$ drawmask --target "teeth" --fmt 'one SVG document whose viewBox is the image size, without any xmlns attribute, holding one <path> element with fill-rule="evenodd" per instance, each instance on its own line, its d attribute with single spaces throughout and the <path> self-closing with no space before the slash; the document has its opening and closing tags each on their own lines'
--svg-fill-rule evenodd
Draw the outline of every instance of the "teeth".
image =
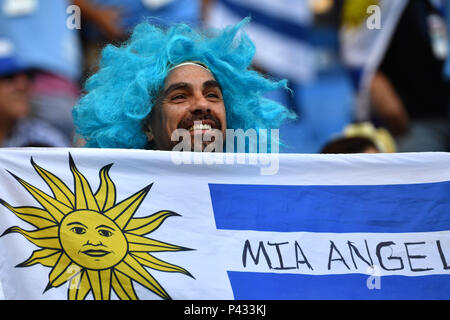
<svg viewBox="0 0 450 320">
<path fill-rule="evenodd" d="M 209 130 L 211 129 L 211 125 L 205 124 L 195 124 L 189 128 L 189 131 L 196 130 Z"/>
</svg>

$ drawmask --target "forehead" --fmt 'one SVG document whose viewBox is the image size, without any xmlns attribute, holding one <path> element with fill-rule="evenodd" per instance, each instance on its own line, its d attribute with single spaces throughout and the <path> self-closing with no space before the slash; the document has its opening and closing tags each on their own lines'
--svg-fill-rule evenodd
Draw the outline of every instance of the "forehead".
<svg viewBox="0 0 450 320">
<path fill-rule="evenodd" d="M 211 80 L 216 80 L 211 72 L 200 66 L 194 65 L 185 65 L 176 68 L 171 71 L 166 78 L 164 88 L 166 88 L 172 84 L 180 82 L 190 83 L 194 85 L 196 84 L 201 85 L 206 81 Z"/>
</svg>

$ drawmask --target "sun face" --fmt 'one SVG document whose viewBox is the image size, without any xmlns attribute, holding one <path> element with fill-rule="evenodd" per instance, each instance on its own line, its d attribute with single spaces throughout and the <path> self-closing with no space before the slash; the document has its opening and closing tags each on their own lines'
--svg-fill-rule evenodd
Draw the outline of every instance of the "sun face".
<svg viewBox="0 0 450 320">
<path fill-rule="evenodd" d="M 97 212 L 89 210 L 79 210 L 71 213 L 64 217 L 59 228 L 59 237 L 61 244 L 63 250 L 72 261 L 89 269 L 96 270 L 100 270 L 114 267 L 124 258 L 128 251 L 128 244 L 125 236 L 120 228 L 109 218 Z"/>
<path fill-rule="evenodd" d="M 6 230 L 2 236 L 12 233 L 19 233 L 41 249 L 37 250 L 24 262 L 16 267 L 28 267 L 38 263 L 52 269 L 49 275 L 49 282 L 44 292 L 54 287 L 68 284 L 68 298 L 72 300 L 83 300 L 91 291 L 95 299 L 110 300 L 112 289 L 120 299 L 138 299 L 134 290 L 133 281 L 137 282 L 160 297 L 166 299 L 171 299 L 168 294 L 145 267 L 164 272 L 178 272 L 193 277 L 190 273 L 183 268 L 155 258 L 150 252 L 175 251 L 191 250 L 186 248 L 143 237 L 158 228 L 167 217 L 179 215 L 171 211 L 160 211 L 147 217 L 133 218 L 133 216 L 148 193 L 152 184 L 116 204 L 116 188 L 109 176 L 110 165 L 103 167 L 100 172 L 100 185 L 97 191 L 93 192 L 86 178 L 79 172 L 70 156 L 70 166 L 74 179 L 74 193 L 67 187 L 64 182 L 50 172 L 40 167 L 31 158 L 31 163 L 36 171 L 45 181 L 53 193 L 52 197 L 11 173 L 18 182 L 40 203 L 43 208 L 33 207 L 13 207 L 3 200 L 0 202 L 18 217 L 34 226 L 37 230 L 27 231 L 15 226 Z"/>
</svg>

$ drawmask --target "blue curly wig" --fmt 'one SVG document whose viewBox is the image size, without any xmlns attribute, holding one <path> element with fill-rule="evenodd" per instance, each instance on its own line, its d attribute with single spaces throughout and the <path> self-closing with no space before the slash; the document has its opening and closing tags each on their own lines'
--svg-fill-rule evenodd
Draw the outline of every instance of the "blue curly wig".
<svg viewBox="0 0 450 320">
<path fill-rule="evenodd" d="M 255 46 L 243 31 L 237 37 L 238 31 L 250 20 L 246 18 L 238 24 L 221 30 L 202 34 L 183 24 L 178 24 L 164 30 L 148 23 L 142 23 L 136 26 L 129 40 L 119 47 L 108 45 L 103 49 L 98 72 L 91 76 L 85 83 L 85 93 L 73 110 L 73 117 L 77 131 L 86 141 L 86 147 L 101 148 L 146 148 L 147 140 L 143 130 L 143 122 L 149 114 L 161 91 L 170 68 L 185 61 L 199 61 L 208 66 L 221 86 L 226 109 L 228 129 L 269 129 L 278 128 L 283 121 L 289 118 L 295 118 L 294 114 L 285 107 L 262 96 L 267 92 L 280 88 L 287 88 L 287 81 L 273 81 L 249 68 L 255 52 Z"/>
</svg>

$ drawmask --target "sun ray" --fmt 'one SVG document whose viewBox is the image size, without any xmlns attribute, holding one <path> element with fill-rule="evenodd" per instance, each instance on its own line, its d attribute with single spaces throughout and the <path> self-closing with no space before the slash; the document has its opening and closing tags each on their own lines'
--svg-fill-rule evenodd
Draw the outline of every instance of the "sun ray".
<svg viewBox="0 0 450 320">
<path fill-rule="evenodd" d="M 89 281 L 94 297 L 95 300 L 102 300 L 103 296 L 102 295 L 102 284 L 100 275 L 100 271 L 94 270 L 89 270 L 88 268 L 87 273 Z"/>
<path fill-rule="evenodd" d="M 6 230 L 2 235 L 3 236 L 10 233 L 18 233 L 22 234 L 25 238 L 37 246 L 42 248 L 55 249 L 61 249 L 61 247 L 58 236 L 58 227 L 56 226 L 40 229 L 33 231 L 27 231 L 20 228 L 20 227 L 15 226 Z"/>
<path fill-rule="evenodd" d="M 147 253 L 141 252 L 136 252 L 131 254 L 140 264 L 153 269 L 166 272 L 178 272 L 184 274 L 193 278 L 193 277 L 188 271 L 183 268 L 173 264 L 158 259 Z"/>
<path fill-rule="evenodd" d="M 28 267 L 30 266 L 38 263 L 44 266 L 51 267 L 55 266 L 55 265 L 59 258 L 61 254 L 61 250 L 47 249 L 41 249 L 39 250 L 35 250 L 29 258 L 25 261 L 17 265 L 16 267 Z"/>
<path fill-rule="evenodd" d="M 89 184 L 87 180 L 78 170 L 75 164 L 71 155 L 69 155 L 70 168 L 72 172 L 74 178 L 75 198 L 75 207 L 77 210 L 86 209 L 92 210 L 99 211 L 98 205 L 94 195 Z"/>
<path fill-rule="evenodd" d="M 33 158 L 31 158 L 31 163 L 34 168 L 39 175 L 43 178 L 52 191 L 55 198 L 59 201 L 72 208 L 73 208 L 75 203 L 74 200 L 74 195 L 70 189 L 66 186 L 64 182 L 50 172 L 44 169 L 38 165 L 34 162 Z"/>
<path fill-rule="evenodd" d="M 115 221 L 118 226 L 123 230 L 142 202 L 148 193 L 153 184 L 150 184 L 138 192 L 126 199 L 117 204 L 113 207 L 105 212 L 104 213 L 106 216 Z"/>
<path fill-rule="evenodd" d="M 91 288 L 89 282 L 87 274 L 88 273 L 84 270 L 83 270 L 71 279 L 69 286 L 68 292 L 68 296 L 69 300 L 84 300 Z"/>
<path fill-rule="evenodd" d="M 102 295 L 102 300 L 108 300 L 110 299 L 111 285 L 111 269 L 100 270 L 100 280 Z"/>
<path fill-rule="evenodd" d="M 63 253 L 51 272 L 49 276 L 49 287 L 57 287 L 64 283 L 76 274 L 81 271 L 81 268 L 72 262 L 72 260 L 64 253 Z"/>
<path fill-rule="evenodd" d="M 0 199 L 0 203 L 7 208 L 12 212 L 19 218 L 24 221 L 29 223 L 35 227 L 40 229 L 56 225 L 56 222 L 52 216 L 46 211 L 42 209 L 33 207 L 19 207 L 15 208 L 2 199 Z"/>
<path fill-rule="evenodd" d="M 114 271 L 113 273 L 112 280 L 112 286 L 119 299 L 124 300 L 138 300 L 131 280 L 129 277 L 119 272 Z"/>
<path fill-rule="evenodd" d="M 171 216 L 181 216 L 174 212 L 165 210 L 164 211 L 160 211 L 150 216 L 142 218 L 132 218 L 124 230 L 126 232 L 132 233 L 136 235 L 144 235 L 154 231 L 164 222 L 164 220 Z"/>
<path fill-rule="evenodd" d="M 152 252 L 173 251 L 186 251 L 191 249 L 162 242 L 152 239 L 134 235 L 132 234 L 125 233 L 125 235 L 129 244 L 129 252 Z"/>
<path fill-rule="evenodd" d="M 116 193 L 115 186 L 109 176 L 109 170 L 113 164 L 109 164 L 101 169 L 100 174 L 99 172 L 100 178 L 100 184 L 98 189 L 95 195 L 100 211 L 102 212 L 109 209 L 114 205 L 116 198 Z"/>
<path fill-rule="evenodd" d="M 170 300 L 171 298 L 167 293 L 155 279 L 132 257 L 129 254 L 120 264 L 116 266 L 116 270 L 123 273 L 135 281 L 139 283 L 159 296 L 165 299 Z"/>
<path fill-rule="evenodd" d="M 63 219 L 64 215 L 72 211 L 73 209 L 69 207 L 48 195 L 37 188 L 28 183 L 12 173 L 8 171 L 34 198 L 38 201 L 53 218 L 55 221 L 59 222 Z"/>
</svg>

